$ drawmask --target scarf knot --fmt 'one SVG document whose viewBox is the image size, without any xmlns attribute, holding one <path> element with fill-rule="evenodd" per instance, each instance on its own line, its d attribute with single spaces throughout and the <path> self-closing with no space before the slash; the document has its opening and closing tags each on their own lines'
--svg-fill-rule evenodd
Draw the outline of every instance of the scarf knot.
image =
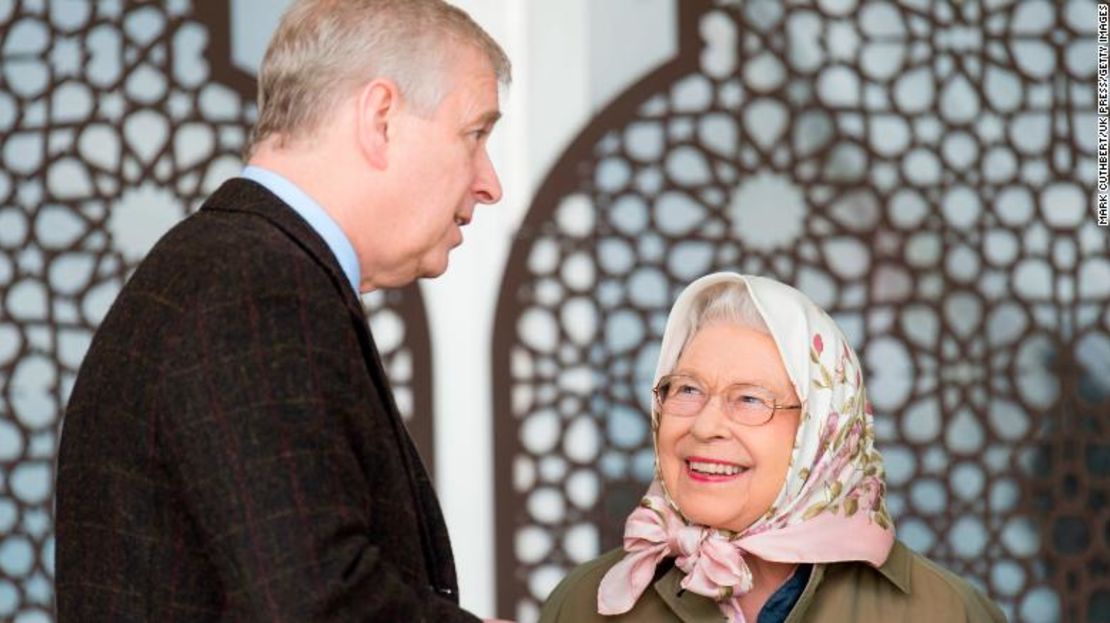
<svg viewBox="0 0 1110 623">
<path fill-rule="evenodd" d="M 737 597 L 752 589 L 752 574 L 743 557 L 743 550 L 720 531 L 700 526 L 686 525 L 661 497 L 648 495 L 627 519 L 623 547 L 628 554 L 603 577 L 598 591 L 598 612 L 606 615 L 617 614 L 629 611 L 651 581 L 658 562 L 674 556 L 676 565 L 685 575 L 680 584 L 682 588 L 720 602 L 723 610 L 739 612 Z"/>
<path fill-rule="evenodd" d="M 743 556 L 743 550 L 718 531 L 699 527 L 688 526 L 680 530 L 679 542 L 683 548 L 677 552 L 675 565 L 686 574 L 681 583 L 683 588 L 718 601 L 730 599 L 748 592 L 752 587 L 752 574 Z M 681 533 L 695 530 L 699 532 L 696 544 L 689 538 L 683 538 Z"/>
</svg>

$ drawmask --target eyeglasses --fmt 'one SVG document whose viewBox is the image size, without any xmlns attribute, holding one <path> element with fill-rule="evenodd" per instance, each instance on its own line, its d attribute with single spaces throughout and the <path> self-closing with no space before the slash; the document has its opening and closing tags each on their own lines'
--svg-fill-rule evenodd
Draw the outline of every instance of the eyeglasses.
<svg viewBox="0 0 1110 623">
<path fill-rule="evenodd" d="M 655 405 L 661 414 L 679 417 L 692 417 L 701 412 L 713 396 L 719 394 L 722 398 L 722 409 L 731 421 L 748 426 L 761 426 L 770 421 L 777 410 L 801 409 L 801 405 L 778 405 L 769 391 L 759 386 L 746 384 L 732 384 L 720 392 L 711 391 L 701 379 L 687 375 L 669 375 L 661 378 L 653 390 Z"/>
</svg>

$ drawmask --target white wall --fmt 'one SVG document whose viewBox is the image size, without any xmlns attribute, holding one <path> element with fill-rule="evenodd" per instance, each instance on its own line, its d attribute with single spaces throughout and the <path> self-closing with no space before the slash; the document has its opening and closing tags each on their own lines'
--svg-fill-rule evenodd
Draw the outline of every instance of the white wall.
<svg viewBox="0 0 1110 623">
<path fill-rule="evenodd" d="M 631 83 L 675 54 L 674 0 L 453 0 L 500 42 L 513 63 L 514 82 L 502 100 L 504 116 L 491 139 L 491 154 L 505 190 L 501 203 L 480 209 L 465 233 L 465 243 L 453 252 L 447 274 L 421 283 L 431 327 L 435 381 L 436 483 L 453 542 L 463 605 L 480 616 L 493 616 L 495 600 L 493 478 L 508 476 L 493 474 L 491 346 L 496 302 L 513 235 L 529 209 L 534 192 L 562 152 L 595 113 Z"/>
</svg>

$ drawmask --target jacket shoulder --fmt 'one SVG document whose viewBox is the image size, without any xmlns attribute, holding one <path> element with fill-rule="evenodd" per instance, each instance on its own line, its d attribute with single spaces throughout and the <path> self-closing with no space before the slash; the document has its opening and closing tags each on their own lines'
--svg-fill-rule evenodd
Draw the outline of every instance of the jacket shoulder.
<svg viewBox="0 0 1110 623">
<path fill-rule="evenodd" d="M 966 621 L 970 623 L 1005 622 L 1006 618 L 996 604 L 981 591 L 966 580 L 931 560 L 920 554 L 912 552 L 910 597 L 915 610 L 931 610 L 941 603 L 946 606 L 948 614 L 936 620 Z"/>
<path fill-rule="evenodd" d="M 540 623 L 561 623 L 597 621 L 609 620 L 597 613 L 597 593 L 599 585 L 605 573 L 622 559 L 625 552 L 620 547 L 605 553 L 593 560 L 582 564 L 575 568 L 558 584 L 545 601 L 540 613 Z"/>
<path fill-rule="evenodd" d="M 1007 621 L 1000 609 L 978 589 L 959 576 L 896 541 L 895 549 L 881 570 L 860 562 L 835 563 L 826 566 L 823 579 L 813 595 L 812 602 L 803 598 L 798 618 L 787 619 L 817 623 L 849 620 L 865 622 L 876 621 L 997 623 Z"/>
<path fill-rule="evenodd" d="M 257 214 L 211 210 L 202 210 L 178 224 L 159 242 L 139 268 L 159 272 L 187 273 L 196 272 L 205 276 L 205 281 L 216 282 L 231 280 L 240 280 L 249 284 L 259 278 L 271 282 L 287 276 L 296 268 L 307 268 L 314 263 L 312 257 L 299 242 L 281 229 Z M 214 273 L 221 278 L 212 279 Z"/>
</svg>

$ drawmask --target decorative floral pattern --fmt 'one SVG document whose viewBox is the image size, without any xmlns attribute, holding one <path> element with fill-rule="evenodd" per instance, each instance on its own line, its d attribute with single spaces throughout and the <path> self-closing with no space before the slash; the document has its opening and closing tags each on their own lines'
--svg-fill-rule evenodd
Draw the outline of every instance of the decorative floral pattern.
<svg viewBox="0 0 1110 623">
<path fill-rule="evenodd" d="M 825 343 L 820 333 L 814 333 L 809 358 L 820 372 L 812 382 L 816 389 L 832 391 L 835 385 L 847 387 L 847 395 L 835 410 L 830 410 L 821 425 L 816 459 L 817 469 L 802 468 L 799 473 L 802 483 L 823 482 L 821 488 L 804 486 L 798 500 L 786 500 L 789 505 L 799 504 L 804 507 L 803 521 L 824 512 L 852 517 L 856 512 L 867 512 L 873 521 L 886 530 L 894 526 L 883 501 L 885 488 L 881 455 L 873 448 L 874 434 L 873 415 L 866 393 L 858 363 L 845 342 L 841 342 L 840 355 L 832 372 L 821 360 Z M 803 416 L 803 422 L 808 423 L 813 416 L 808 409 Z M 772 507 L 767 516 L 772 517 L 776 511 Z M 821 462 L 825 455 L 830 455 L 829 461 Z"/>
</svg>

